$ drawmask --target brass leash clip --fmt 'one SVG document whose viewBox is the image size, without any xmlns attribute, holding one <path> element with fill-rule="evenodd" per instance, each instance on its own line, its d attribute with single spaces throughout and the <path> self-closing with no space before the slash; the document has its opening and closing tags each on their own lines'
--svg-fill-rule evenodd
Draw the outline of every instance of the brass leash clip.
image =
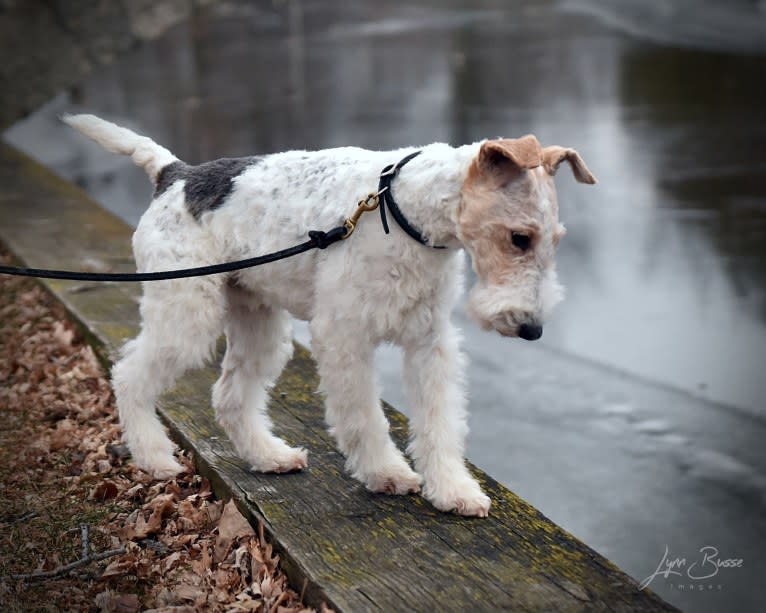
<svg viewBox="0 0 766 613">
<path fill-rule="evenodd" d="M 377 209 L 380 204 L 380 196 L 386 188 L 376 193 L 370 193 L 363 199 L 359 201 L 356 209 L 351 217 L 345 220 L 344 225 L 346 229 L 346 233 L 343 237 L 344 240 L 348 238 L 354 231 L 359 220 L 363 213 Z"/>
</svg>

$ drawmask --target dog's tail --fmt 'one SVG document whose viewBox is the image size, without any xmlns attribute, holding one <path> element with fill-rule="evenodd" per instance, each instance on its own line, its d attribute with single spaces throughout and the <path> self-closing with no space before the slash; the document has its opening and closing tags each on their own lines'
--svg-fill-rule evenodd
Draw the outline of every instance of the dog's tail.
<svg viewBox="0 0 766 613">
<path fill-rule="evenodd" d="M 144 169 L 155 184 L 159 173 L 167 164 L 178 160 L 173 154 L 147 137 L 139 135 L 129 130 L 89 114 L 67 115 L 61 117 L 63 122 L 76 129 L 111 152 L 131 156 L 133 162 Z"/>
</svg>

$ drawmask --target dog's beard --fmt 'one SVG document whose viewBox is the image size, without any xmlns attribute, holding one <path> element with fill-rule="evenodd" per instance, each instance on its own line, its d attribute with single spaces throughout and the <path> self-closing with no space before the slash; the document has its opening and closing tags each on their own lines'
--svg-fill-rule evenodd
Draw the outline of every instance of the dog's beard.
<svg viewBox="0 0 766 613">
<path fill-rule="evenodd" d="M 517 336 L 519 325 L 533 321 L 541 324 L 548 319 L 556 305 L 563 299 L 564 289 L 558 281 L 554 270 L 544 276 L 538 288 L 526 289 L 508 285 L 489 285 L 479 282 L 472 288 L 467 306 L 468 315 L 478 323 L 484 330 L 495 330 L 505 336 Z"/>
<path fill-rule="evenodd" d="M 565 287 L 559 283 L 555 269 L 549 269 L 544 275 L 540 285 L 539 294 L 541 318 L 542 321 L 547 321 L 555 308 L 564 298 L 565 294 Z"/>
</svg>

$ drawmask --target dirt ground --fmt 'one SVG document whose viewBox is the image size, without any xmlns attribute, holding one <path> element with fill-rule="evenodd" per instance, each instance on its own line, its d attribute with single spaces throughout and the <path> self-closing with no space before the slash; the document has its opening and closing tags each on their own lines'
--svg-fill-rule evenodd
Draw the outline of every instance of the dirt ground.
<svg viewBox="0 0 766 613">
<path fill-rule="evenodd" d="M 0 611 L 96 611 L 128 613 L 141 610 L 170 611 L 250 611 L 283 613 L 314 610 L 303 606 L 301 596 L 289 587 L 269 544 L 249 526 L 233 504 L 214 499 L 208 481 L 195 473 L 191 458 L 180 456 L 188 471 L 172 481 L 156 481 L 134 467 L 122 442 L 109 383 L 89 346 L 82 343 L 63 309 L 33 281 L 0 275 Z"/>
</svg>

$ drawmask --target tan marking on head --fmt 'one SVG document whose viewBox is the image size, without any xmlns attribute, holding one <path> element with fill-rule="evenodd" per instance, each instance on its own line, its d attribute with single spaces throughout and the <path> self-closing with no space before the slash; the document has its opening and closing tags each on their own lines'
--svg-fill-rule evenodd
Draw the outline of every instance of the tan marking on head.
<svg viewBox="0 0 766 613">
<path fill-rule="evenodd" d="M 501 155 L 509 160 L 518 167 L 522 169 L 530 169 L 540 166 L 542 162 L 542 146 L 534 135 L 526 135 L 517 139 L 502 139 L 486 141 L 482 146 L 480 152 L 480 156 L 493 153 Z"/>
<path fill-rule="evenodd" d="M 500 284 L 524 266 L 525 257 L 512 245 L 512 232 L 521 232 L 531 237 L 532 246 L 527 255 L 533 258 L 534 248 L 551 214 L 556 218 L 555 189 L 549 199 L 553 205 L 548 212 L 540 209 L 541 196 L 546 187 L 543 183 L 551 180 L 547 175 L 533 171 L 542 165 L 542 147 L 534 136 L 530 135 L 517 139 L 503 139 L 484 142 L 472 162 L 463 186 L 463 197 L 458 219 L 458 233 L 464 245 L 469 249 L 476 272 L 485 282 Z"/>
<path fill-rule="evenodd" d="M 584 161 L 576 150 L 557 146 L 550 146 L 542 150 L 543 160 L 543 164 L 546 170 L 551 176 L 555 175 L 561 163 L 566 160 L 570 165 L 576 180 L 581 183 L 591 184 L 595 184 L 597 180 L 590 171 Z"/>
<path fill-rule="evenodd" d="M 458 214 L 458 237 L 471 255 L 472 264 L 479 278 L 472 291 L 468 306 L 470 312 L 484 328 L 493 328 L 502 334 L 517 335 L 520 323 L 543 320 L 562 293 L 555 274 L 555 249 L 565 230 L 558 220 L 558 202 L 552 173 L 545 164 L 545 151 L 556 153 L 554 148 L 543 149 L 533 135 L 516 140 L 504 139 L 484 142 L 471 164 L 462 187 L 462 199 Z M 563 152 L 559 162 L 568 159 L 583 180 L 595 180 L 575 151 L 558 148 Z M 529 248 L 523 248 L 513 242 L 513 233 L 522 233 L 529 237 Z"/>
<path fill-rule="evenodd" d="M 553 176 L 561 162 L 566 160 L 571 166 L 576 179 L 584 183 L 596 183 L 595 179 L 577 152 L 563 147 L 542 147 L 533 135 L 518 139 L 502 139 L 484 142 L 471 163 L 462 187 L 462 197 L 457 217 L 458 237 L 471 256 L 473 266 L 479 278 L 471 292 L 468 309 L 484 328 L 493 328 L 504 335 L 517 336 L 522 324 L 544 320 L 563 294 L 555 273 L 555 249 L 565 230 L 558 220 L 558 204 Z M 523 233 L 529 237 L 529 248 L 513 240 L 514 233 Z"/>
<path fill-rule="evenodd" d="M 516 139 L 506 139 L 488 140 L 482 144 L 479 153 L 472 163 L 469 173 L 480 174 L 487 180 L 491 180 L 496 184 L 502 185 L 518 177 L 522 171 L 537 167 L 542 164 L 542 147 L 534 135 L 529 135 Z"/>
</svg>

